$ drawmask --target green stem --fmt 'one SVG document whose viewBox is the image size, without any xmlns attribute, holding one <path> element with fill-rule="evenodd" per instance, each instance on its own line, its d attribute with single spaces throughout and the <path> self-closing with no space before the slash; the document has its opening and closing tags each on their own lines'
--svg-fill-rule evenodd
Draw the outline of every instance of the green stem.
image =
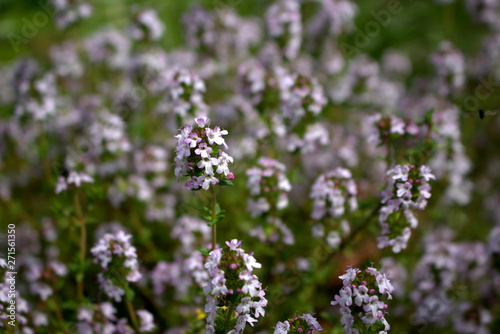
<svg viewBox="0 0 500 334">
<path fill-rule="evenodd" d="M 152 241 L 151 238 L 145 238 L 146 232 L 140 220 L 135 212 L 136 211 L 131 210 L 130 212 L 130 216 L 136 229 L 138 232 L 141 239 L 141 242 L 144 242 L 148 250 L 149 255 L 153 256 L 156 254 L 156 250 Z"/>
<path fill-rule="evenodd" d="M 426 135 L 425 142 L 426 146 L 419 162 L 419 166 L 422 166 L 423 164 L 426 160 L 430 150 L 429 142 L 430 144 L 431 131 L 432 125 L 428 123 L 428 127 Z"/>
<path fill-rule="evenodd" d="M 139 332 L 139 329 L 136 316 L 134 312 L 134 308 L 130 300 L 126 298 L 125 299 L 126 303 L 129 314 L 134 328 L 136 332 Z"/>
<path fill-rule="evenodd" d="M 387 143 L 387 153 L 386 158 L 387 168 L 389 169 L 391 165 L 391 156 L 392 152 L 391 151 L 391 147 L 390 138 L 388 138 Z"/>
<path fill-rule="evenodd" d="M 454 23 L 455 19 L 454 8 L 454 4 L 448 4 L 444 9 L 445 13 L 444 14 L 445 27 L 448 37 L 449 41 L 454 41 Z"/>
<path fill-rule="evenodd" d="M 66 334 L 67 332 L 62 315 L 61 309 L 60 306 L 59 301 L 56 295 L 54 295 L 54 301 L 56 317 L 61 327 L 62 332 Z"/>
<path fill-rule="evenodd" d="M 216 198 L 215 191 L 213 186 L 210 186 L 211 199 L 212 209 L 212 222 L 215 222 L 216 217 Z M 216 246 L 216 224 L 214 223 L 212 226 L 212 250 L 214 250 Z"/>
<path fill-rule="evenodd" d="M 378 213 L 382 205 L 380 203 L 371 213 L 360 227 L 353 231 L 349 236 L 341 245 L 339 248 L 339 250 L 335 253 L 334 254 L 341 252 L 349 243 L 353 241 L 358 234 L 367 227 L 372 220 Z"/>
<path fill-rule="evenodd" d="M 83 298 L 83 292 L 84 270 L 84 266 L 86 255 L 86 224 L 85 219 L 83 215 L 79 200 L 77 190 L 74 193 L 74 202 L 80 227 L 80 251 L 81 259 L 80 257 L 81 263 L 81 279 L 77 283 L 77 293 L 79 301 L 81 302 Z"/>
<path fill-rule="evenodd" d="M 229 325 L 233 311 L 232 303 L 230 302 L 229 301 L 229 305 L 226 312 L 226 319 L 225 328 L 227 329 Z"/>
</svg>

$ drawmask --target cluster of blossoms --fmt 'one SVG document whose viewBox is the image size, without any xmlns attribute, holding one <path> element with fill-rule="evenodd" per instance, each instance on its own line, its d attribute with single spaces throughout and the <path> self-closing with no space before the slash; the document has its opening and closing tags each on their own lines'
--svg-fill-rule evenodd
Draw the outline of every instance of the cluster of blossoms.
<svg viewBox="0 0 500 334">
<path fill-rule="evenodd" d="M 89 57 L 90 62 L 98 64 L 105 65 L 111 69 L 123 69 L 127 67 L 129 59 L 129 53 L 131 46 L 130 41 L 125 34 L 120 31 L 113 28 L 106 28 L 97 32 L 92 36 L 86 39 L 84 43 L 85 48 Z"/>
<path fill-rule="evenodd" d="M 151 145 L 143 148 L 143 150 L 137 150 L 134 154 L 134 165 L 138 173 L 152 180 L 152 185 L 156 187 L 160 187 L 166 184 L 165 174 L 169 166 L 167 162 L 168 152 L 165 148 L 159 146 Z"/>
<path fill-rule="evenodd" d="M 311 216 L 313 219 L 320 220 L 324 218 L 327 214 L 334 218 L 337 218 L 345 214 L 346 201 L 349 205 L 350 211 L 355 211 L 358 207 L 356 196 L 357 194 L 357 189 L 351 173 L 348 169 L 338 167 L 334 170 L 320 175 L 316 180 L 312 187 L 310 196 L 314 201 L 314 208 Z"/>
<path fill-rule="evenodd" d="M 456 106 L 452 105 L 448 105 L 438 112 L 434 113 L 432 122 L 437 134 L 432 137 L 441 149 L 430 159 L 429 164 L 438 179 L 444 179 L 448 181 L 448 185 L 445 193 L 444 200 L 449 203 L 456 203 L 460 205 L 464 205 L 470 202 L 472 197 L 471 195 L 473 186 L 472 181 L 466 176 L 472 169 L 473 164 L 466 153 L 466 149 L 461 140 L 461 136 L 459 115 L 462 111 Z"/>
<path fill-rule="evenodd" d="M 54 6 L 55 14 L 55 20 L 58 28 L 63 29 L 81 19 L 89 17 L 92 14 L 93 10 L 92 6 L 86 2 L 82 0 L 69 1 L 63 0 L 50 0 L 49 2 Z"/>
<path fill-rule="evenodd" d="M 104 303 L 88 306 L 83 306 L 78 309 L 77 317 L 78 323 L 77 322 L 78 333 L 82 334 L 101 333 L 112 333 L 131 334 L 135 332 L 127 325 L 127 319 L 123 318 L 118 320 L 115 315 L 116 311 L 111 302 L 104 302 Z"/>
<path fill-rule="evenodd" d="M 93 154 L 97 155 L 101 155 L 106 152 L 113 154 L 117 154 L 123 152 L 129 152 L 131 149 L 131 145 L 126 135 L 125 127 L 125 121 L 117 114 L 112 113 L 106 110 L 102 110 L 95 121 L 91 124 L 87 130 L 87 135 Z"/>
<path fill-rule="evenodd" d="M 19 326 L 23 333 L 32 334 L 36 334 L 33 330 L 27 326 L 28 322 L 27 316 L 30 308 L 26 300 L 22 298 L 18 291 L 13 292 L 13 283 L 15 287 L 15 275 L 9 273 L 7 261 L 0 253 L 0 328 L 7 333 L 7 330 L 2 328 L 13 325 L 11 325 L 14 320 L 14 326 Z M 41 312 L 33 312 L 31 315 L 33 324 L 37 327 L 43 327 L 48 326 L 48 318 L 46 314 Z"/>
<path fill-rule="evenodd" d="M 223 136 L 228 134 L 227 130 L 223 130 L 217 126 L 213 129 L 207 126 L 209 120 L 206 116 L 199 118 L 195 118 L 195 122 L 199 126 L 195 127 L 188 125 L 183 127 L 180 134 L 175 136 L 178 140 L 176 150 L 177 154 L 175 158 L 175 174 L 178 180 L 181 175 L 192 177 L 185 185 L 187 189 L 196 190 L 202 188 L 207 191 L 211 185 L 216 185 L 222 180 L 230 180 L 235 177 L 229 170 L 228 164 L 233 162 L 233 158 L 225 152 L 228 149 Z"/>
<path fill-rule="evenodd" d="M 46 301 L 49 297 L 53 295 L 56 282 L 67 275 L 68 271 L 65 265 L 55 260 L 51 260 L 44 266 L 38 258 L 30 256 L 26 258 L 24 265 L 28 271 L 25 274 L 26 278 L 30 285 L 30 289 L 34 295 L 38 295 L 42 301 Z"/>
<path fill-rule="evenodd" d="M 55 45 L 50 48 L 50 54 L 51 62 L 54 67 L 54 73 L 57 77 L 72 78 L 79 78 L 83 73 L 84 67 L 78 56 L 76 45 L 73 41 L 67 41 L 57 45 Z"/>
<path fill-rule="evenodd" d="M 331 36 L 336 37 L 349 32 L 354 28 L 354 18 L 358 11 L 358 7 L 354 2 L 347 0 L 322 0 L 322 8 L 308 26 L 308 33 L 316 36 L 324 34 L 325 26 Z"/>
<path fill-rule="evenodd" d="M 56 194 L 66 190 L 73 184 L 78 188 L 84 183 L 94 183 L 94 179 L 88 175 L 82 172 L 71 171 L 67 177 L 60 176 L 58 177 L 58 181 L 56 185 Z"/>
<path fill-rule="evenodd" d="M 283 112 L 282 117 L 284 122 L 289 125 L 289 129 L 293 131 L 287 139 L 288 143 L 287 148 L 290 151 L 300 150 L 303 151 L 313 151 L 316 142 L 320 145 L 325 146 L 328 142 L 328 131 L 319 123 L 311 124 L 315 116 L 320 114 L 327 102 L 327 100 L 322 87 L 314 77 L 308 77 L 298 74 L 293 74 L 285 81 L 287 84 L 283 86 L 281 92 L 282 107 Z"/>
<path fill-rule="evenodd" d="M 13 77 L 17 79 L 16 85 L 14 87 L 14 91 L 18 99 L 15 105 L 15 113 L 19 118 L 27 114 L 34 119 L 42 121 L 54 116 L 56 114 L 58 97 L 57 93 L 56 76 L 52 73 L 41 73 L 39 65 L 34 61 L 30 60 L 26 60 L 19 63 L 14 70 Z"/>
<path fill-rule="evenodd" d="M 203 266 L 204 262 L 204 258 L 200 252 L 197 250 L 189 254 L 181 256 L 177 256 L 173 262 L 159 261 L 155 267 L 151 272 L 150 277 L 153 286 L 153 290 L 156 296 L 161 296 L 163 295 L 167 287 L 175 287 L 175 293 L 174 298 L 178 300 L 182 300 L 188 297 L 191 288 L 194 287 L 198 289 L 202 288 L 206 283 L 209 277 Z M 157 299 L 158 304 L 164 303 L 163 299 L 159 297 Z"/>
<path fill-rule="evenodd" d="M 312 233 L 314 237 L 322 238 L 326 235 L 327 242 L 332 248 L 336 248 L 340 245 L 341 239 L 341 235 L 348 233 L 350 229 L 347 220 L 343 220 L 338 224 L 334 223 L 336 219 L 344 215 L 346 208 L 346 203 L 348 203 L 351 212 L 356 210 L 358 206 L 356 197 L 357 193 L 357 189 L 351 173 L 348 169 L 338 167 L 336 169 L 320 175 L 316 180 L 312 187 L 310 196 L 314 201 L 311 216 L 313 219 L 322 221 L 328 216 L 333 218 L 333 224 L 326 225 L 319 223 L 312 227 Z M 339 228 L 342 230 L 339 234 Z"/>
<path fill-rule="evenodd" d="M 307 77 L 296 73 L 290 75 L 286 82 L 288 83 L 281 92 L 283 114 L 283 118 L 289 120 L 292 126 L 293 126 L 300 122 L 308 113 L 315 117 L 320 114 L 327 102 L 327 100 L 324 94 L 323 88 L 314 77 Z"/>
<path fill-rule="evenodd" d="M 413 210 L 423 210 L 427 205 L 427 199 L 431 197 L 431 187 L 428 182 L 431 179 L 436 179 L 429 167 L 424 165 L 418 168 L 413 165 L 397 165 L 387 172 L 388 180 L 388 185 L 382 193 L 382 206 L 379 212 L 379 222 L 382 228 L 381 236 L 377 238 L 379 248 L 392 247 L 393 252 L 397 253 L 406 248 L 409 239 L 411 235 L 411 228 L 415 228 L 418 224 L 417 218 L 413 215 Z"/>
<path fill-rule="evenodd" d="M 308 313 L 301 316 L 290 319 L 283 322 L 279 322 L 276 324 L 274 334 L 288 334 L 286 333 L 295 334 L 311 334 L 320 332 L 323 330 L 319 323 L 313 315 Z"/>
<path fill-rule="evenodd" d="M 500 27 L 499 18 L 500 20 L 500 5 L 498 2 L 491 0 L 465 0 L 467 10 L 468 10 L 473 18 L 478 21 L 489 25 L 493 29 L 497 31 Z"/>
<path fill-rule="evenodd" d="M 210 334 L 217 333 L 242 334 L 247 322 L 253 326 L 259 316 L 264 316 L 265 312 L 264 308 L 267 304 L 264 290 L 256 275 L 252 274 L 254 268 L 261 268 L 261 264 L 257 262 L 255 258 L 240 248 L 241 242 L 234 238 L 231 242 L 226 242 L 227 248 L 218 248 L 209 253 L 209 260 L 204 267 L 209 271 L 210 277 L 207 284 L 204 288 L 204 292 L 207 296 L 205 310 L 207 314 L 207 323 L 205 333 Z"/>
<path fill-rule="evenodd" d="M 159 111 L 167 113 L 171 111 L 171 110 L 180 117 L 182 121 L 187 120 L 187 117 L 202 117 L 207 115 L 208 107 L 204 101 L 204 96 L 206 89 L 205 83 L 195 72 L 184 69 L 177 69 L 166 73 L 166 89 L 168 89 L 169 94 L 166 100 L 158 106 Z"/>
<path fill-rule="evenodd" d="M 259 159 L 258 165 L 247 170 L 247 178 L 248 176 L 247 186 L 250 190 L 251 197 L 248 201 L 248 209 L 251 213 L 253 218 L 261 215 L 267 212 L 271 212 L 274 216 L 277 210 L 285 209 L 288 205 L 288 194 L 291 190 L 291 185 L 285 173 L 286 169 L 285 165 L 273 159 L 264 157 Z"/>
<path fill-rule="evenodd" d="M 250 236 L 258 238 L 260 242 L 276 243 L 280 241 L 287 245 L 295 245 L 295 238 L 293 232 L 289 228 L 280 218 L 276 217 L 269 216 L 266 221 L 265 225 L 257 224 L 253 229 L 248 232 Z"/>
<path fill-rule="evenodd" d="M 137 40 L 148 40 L 155 41 L 161 38 L 165 29 L 165 27 L 161 20 L 159 19 L 156 11 L 152 9 L 148 9 L 141 12 L 135 16 L 133 24 L 129 28 L 130 35 Z"/>
<path fill-rule="evenodd" d="M 79 334 L 107 333 L 128 334 L 132 334 L 136 332 L 129 326 L 126 318 L 119 319 L 115 315 L 117 311 L 115 307 L 109 302 L 102 302 L 104 303 L 86 306 L 83 306 L 78 309 L 77 320 L 78 320 L 77 327 Z M 139 333 L 149 333 L 153 331 L 155 327 L 152 314 L 145 310 L 137 310 L 136 313 L 138 317 Z"/>
<path fill-rule="evenodd" d="M 222 60 L 223 62 L 217 64 L 218 70 L 225 68 L 228 64 L 223 61 L 236 58 L 245 58 L 249 53 L 249 46 L 254 45 L 260 41 L 262 35 L 260 25 L 254 20 L 241 17 L 229 6 L 225 7 L 221 7 L 213 11 L 209 11 L 199 5 L 193 5 L 186 14 L 184 14 L 182 20 L 185 25 L 185 37 L 188 45 L 200 53 Z M 212 72 L 216 69 L 210 63 L 208 71 Z"/>
<path fill-rule="evenodd" d="M 466 66 L 464 57 L 460 50 L 456 48 L 448 41 L 443 41 L 440 46 L 438 52 L 432 55 L 432 62 L 438 74 L 437 81 L 437 92 L 442 95 L 446 95 L 461 89 L 465 83 L 465 72 Z"/>
<path fill-rule="evenodd" d="M 260 123 L 263 125 L 257 127 L 258 137 L 263 138 L 271 133 L 280 138 L 285 137 L 287 129 L 283 121 L 282 115 L 278 111 L 283 109 L 283 104 L 282 95 L 288 95 L 281 92 L 289 90 L 293 83 L 289 71 L 280 66 L 273 66 L 271 70 L 266 70 L 263 63 L 252 59 L 241 64 L 238 69 L 239 88 L 239 92 L 243 98 L 241 104 L 245 105 L 243 116 L 255 123 Z"/>
<path fill-rule="evenodd" d="M 296 0 L 280 0 L 269 7 L 266 16 L 269 35 L 276 40 L 283 54 L 283 56 L 289 59 L 295 59 L 299 53 L 302 40 L 302 28 L 300 6 L 300 2 Z"/>
<path fill-rule="evenodd" d="M 386 143 L 395 136 L 402 136 L 406 134 L 415 136 L 420 133 L 420 127 L 411 120 L 407 120 L 405 121 L 393 115 L 384 116 L 378 113 L 368 117 L 366 125 L 372 127 L 367 133 L 367 141 L 377 143 L 375 144 Z"/>
<path fill-rule="evenodd" d="M 492 282 L 484 279 L 491 274 L 487 247 L 482 242 L 454 242 L 455 233 L 451 229 L 443 228 L 433 231 L 426 237 L 423 244 L 425 252 L 416 265 L 413 272 L 413 287 L 410 298 L 416 307 L 415 316 L 417 320 L 425 319 L 439 326 L 444 326 L 451 320 L 458 329 L 454 329 L 458 333 L 486 333 L 483 328 L 491 317 L 490 312 L 481 306 L 470 303 L 468 294 L 478 293 L 487 299 L 491 298 L 490 290 L 494 289 Z M 448 302 L 450 294 L 460 300 L 454 303 Z M 479 291 L 474 291 L 471 287 L 478 286 L 477 282 L 481 282 Z"/>
<path fill-rule="evenodd" d="M 129 240 L 133 236 L 127 235 L 122 231 L 120 231 L 115 234 L 105 234 L 91 250 L 94 257 L 94 262 L 99 264 L 103 270 L 98 276 L 100 288 L 104 290 L 108 296 L 119 302 L 124 294 L 129 282 L 137 282 L 141 277 L 138 267 L 136 248 L 132 246 Z"/>
<path fill-rule="evenodd" d="M 167 286 L 171 286 L 175 288 L 175 298 L 181 300 L 187 297 L 192 287 L 200 288 L 204 286 L 209 278 L 207 271 L 203 268 L 204 260 L 202 254 L 196 249 L 197 245 L 205 246 L 209 246 L 210 230 L 205 221 L 195 217 L 184 215 L 177 219 L 171 231 L 170 235 L 172 239 L 178 241 L 180 245 L 179 251 L 175 256 L 174 261 L 169 262 L 163 261 L 159 261 L 151 273 L 150 277 L 155 295 L 159 296 L 163 294 Z"/>
<path fill-rule="evenodd" d="M 386 334 L 390 327 L 384 316 L 388 307 L 382 299 L 385 295 L 389 301 L 392 297 L 393 288 L 385 273 L 381 273 L 372 266 L 363 271 L 356 268 L 349 268 L 344 275 L 338 277 L 343 280 L 343 287 L 340 291 L 340 295 L 335 295 L 335 300 L 331 304 L 340 306 L 341 322 L 344 326 L 344 333 L 349 334 L 371 333 Z"/>
</svg>

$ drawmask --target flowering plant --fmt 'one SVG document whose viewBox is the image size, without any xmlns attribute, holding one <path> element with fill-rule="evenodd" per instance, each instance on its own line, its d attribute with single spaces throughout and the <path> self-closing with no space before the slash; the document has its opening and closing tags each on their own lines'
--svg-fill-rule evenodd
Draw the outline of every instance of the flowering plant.
<svg viewBox="0 0 500 334">
<path fill-rule="evenodd" d="M 364 270 L 353 268 L 348 269 L 345 274 L 339 277 L 343 280 L 343 287 L 340 291 L 340 295 L 335 295 L 335 300 L 330 303 L 333 305 L 339 305 L 342 317 L 341 322 L 344 326 L 344 332 L 356 334 L 365 333 L 388 333 L 390 326 L 385 318 L 385 316 L 388 306 L 383 300 L 384 295 L 388 300 L 392 299 L 393 288 L 385 273 L 381 273 L 372 266 Z"/>
<path fill-rule="evenodd" d="M 223 136 L 228 134 L 227 130 L 223 130 L 217 126 L 213 129 L 207 126 L 209 121 L 207 117 L 195 118 L 197 127 L 189 126 L 185 126 L 181 129 L 181 133 L 175 137 L 178 138 L 175 161 L 175 174 L 179 180 L 180 175 L 190 176 L 192 179 L 185 184 L 186 188 L 193 190 L 199 190 L 200 188 L 207 190 L 212 185 L 220 184 L 221 180 L 223 184 L 230 184 L 234 176 L 229 170 L 229 163 L 233 163 L 233 158 L 225 152 L 228 149 Z"/>
<path fill-rule="evenodd" d="M 234 239 L 230 242 L 226 242 L 227 248 L 223 249 L 218 248 L 209 253 L 210 260 L 205 265 L 211 275 L 203 291 L 207 296 L 205 310 L 208 314 L 207 319 L 206 333 L 217 333 L 222 331 L 233 334 L 242 333 L 247 322 L 253 327 L 259 316 L 265 316 L 264 308 L 267 304 L 264 290 L 256 275 L 252 273 L 255 268 L 261 268 L 261 266 L 252 255 L 248 254 L 240 247 L 241 241 Z"/>
</svg>

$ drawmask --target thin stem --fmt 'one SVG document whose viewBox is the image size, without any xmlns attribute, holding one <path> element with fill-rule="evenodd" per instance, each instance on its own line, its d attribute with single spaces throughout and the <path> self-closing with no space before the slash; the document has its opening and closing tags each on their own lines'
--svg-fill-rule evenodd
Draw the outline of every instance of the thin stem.
<svg viewBox="0 0 500 334">
<path fill-rule="evenodd" d="M 391 164 L 391 154 L 392 156 L 391 148 L 391 144 L 389 136 L 387 139 L 387 153 L 386 158 L 387 168 L 390 168 Z"/>
<path fill-rule="evenodd" d="M 425 142 L 427 146 L 426 146 L 424 151 L 419 162 L 419 166 L 423 165 L 423 164 L 427 158 L 428 155 L 430 150 L 429 145 L 431 134 L 431 124 L 428 124 L 428 126 L 426 134 Z"/>
<path fill-rule="evenodd" d="M 455 18 L 454 9 L 454 4 L 449 4 L 444 8 L 445 14 L 444 12 L 444 17 L 445 27 L 449 40 L 453 41 L 455 36 L 454 35 L 454 22 Z"/>
<path fill-rule="evenodd" d="M 55 310 L 56 316 L 62 331 L 64 332 L 62 333 L 67 333 L 67 332 L 62 315 L 60 306 L 59 301 L 56 295 L 54 294 L 54 299 Z"/>
<path fill-rule="evenodd" d="M 83 216 L 79 200 L 78 195 L 78 193 L 75 189 L 74 196 L 74 202 L 78 219 L 83 219 Z"/>
<path fill-rule="evenodd" d="M 134 308 L 130 300 L 126 298 L 125 299 L 126 303 L 129 314 L 134 328 L 136 332 L 139 332 L 139 329 L 137 319 L 134 310 Z"/>
<path fill-rule="evenodd" d="M 212 222 L 216 222 L 215 221 L 216 217 L 216 198 L 215 191 L 213 186 L 210 186 L 211 199 L 212 209 Z M 212 250 L 214 250 L 216 246 L 216 224 L 214 223 L 212 225 Z"/>
<path fill-rule="evenodd" d="M 354 240 L 357 235 L 369 225 L 369 224 L 379 211 L 382 205 L 380 203 L 371 213 L 367 218 L 362 225 L 352 232 L 349 236 L 341 245 L 337 253 L 343 250 L 350 242 Z"/>
<path fill-rule="evenodd" d="M 80 280 L 78 280 L 77 285 L 77 293 L 79 301 L 81 302 L 83 298 L 83 292 L 84 270 L 84 266 L 86 255 L 86 224 L 84 216 L 83 216 L 77 191 L 74 191 L 74 202 L 80 227 L 80 251 L 81 259 L 80 257 L 82 267 Z"/>
<path fill-rule="evenodd" d="M 153 255 L 157 252 L 151 239 L 152 238 L 144 238 L 146 231 L 145 231 L 143 226 L 135 211 L 131 210 L 130 212 L 130 216 L 134 224 L 134 225 L 138 232 L 141 237 L 141 241 L 147 240 L 145 242 L 146 246 L 148 249 L 149 254 Z"/>
<path fill-rule="evenodd" d="M 229 301 L 229 305 L 227 309 L 226 319 L 225 328 L 227 329 L 228 326 L 231 319 L 231 318 L 233 311 L 232 303 L 230 302 Z"/>
</svg>

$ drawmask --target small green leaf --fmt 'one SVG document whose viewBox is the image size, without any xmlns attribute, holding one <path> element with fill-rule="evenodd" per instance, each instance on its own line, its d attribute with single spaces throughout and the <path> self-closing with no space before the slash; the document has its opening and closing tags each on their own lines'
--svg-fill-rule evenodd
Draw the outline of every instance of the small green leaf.
<svg viewBox="0 0 500 334">
<path fill-rule="evenodd" d="M 208 256 L 210 252 L 210 250 L 206 248 L 201 248 L 203 249 L 199 249 L 200 253 L 204 256 Z"/>
<path fill-rule="evenodd" d="M 209 222 L 212 222 L 212 218 L 213 217 L 204 215 L 200 217 Z"/>
<path fill-rule="evenodd" d="M 229 180 L 221 180 L 218 184 L 221 186 L 234 186 L 233 182 Z"/>
</svg>

